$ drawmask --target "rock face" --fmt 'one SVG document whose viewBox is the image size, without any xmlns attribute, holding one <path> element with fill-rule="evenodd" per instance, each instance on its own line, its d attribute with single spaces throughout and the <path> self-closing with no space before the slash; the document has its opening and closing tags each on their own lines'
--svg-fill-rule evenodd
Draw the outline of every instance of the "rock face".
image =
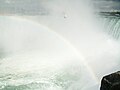
<svg viewBox="0 0 120 90">
<path fill-rule="evenodd" d="M 117 72 L 116 72 L 106 76 L 104 76 L 101 82 L 101 85 L 100 90 L 120 90 L 120 71 L 119 71 Z"/>
</svg>

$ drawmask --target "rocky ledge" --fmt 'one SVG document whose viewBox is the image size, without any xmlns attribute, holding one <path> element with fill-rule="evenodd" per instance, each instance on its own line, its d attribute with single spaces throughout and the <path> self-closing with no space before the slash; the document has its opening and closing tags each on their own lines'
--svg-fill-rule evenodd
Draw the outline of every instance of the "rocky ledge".
<svg viewBox="0 0 120 90">
<path fill-rule="evenodd" d="M 120 71 L 113 73 L 109 75 L 105 76 L 102 78 L 100 90 L 120 90 Z"/>
</svg>

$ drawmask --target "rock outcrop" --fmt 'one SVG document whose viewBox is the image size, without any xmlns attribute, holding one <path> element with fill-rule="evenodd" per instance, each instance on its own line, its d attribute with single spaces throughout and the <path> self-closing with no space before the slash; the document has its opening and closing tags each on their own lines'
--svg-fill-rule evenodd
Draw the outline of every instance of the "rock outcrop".
<svg viewBox="0 0 120 90">
<path fill-rule="evenodd" d="M 117 72 L 116 72 L 106 76 L 104 76 L 101 82 L 101 85 L 100 90 L 120 90 L 120 71 L 119 71 Z"/>
</svg>

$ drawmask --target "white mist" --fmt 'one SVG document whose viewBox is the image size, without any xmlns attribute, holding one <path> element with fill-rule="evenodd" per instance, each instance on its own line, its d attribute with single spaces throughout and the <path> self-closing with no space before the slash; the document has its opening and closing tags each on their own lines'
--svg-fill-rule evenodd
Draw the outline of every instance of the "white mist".
<svg viewBox="0 0 120 90">
<path fill-rule="evenodd" d="M 119 41 L 117 41 L 107 34 L 102 26 L 102 24 L 105 22 L 101 22 L 99 18 L 102 18 L 95 15 L 97 14 L 94 13 L 95 7 L 92 6 L 92 0 L 53 0 L 51 1 L 43 1 L 42 6 L 46 11 L 44 12 L 48 12 L 48 14 L 39 16 L 31 17 L 24 17 L 36 22 L 41 23 L 52 29 L 52 30 L 60 35 L 73 45 L 84 57 L 86 62 L 87 62 L 98 79 L 99 82 L 101 78 L 102 78 L 102 76 L 108 73 L 114 72 L 114 71 L 118 70 L 119 66 L 119 50 L 120 48 Z M 106 63 L 111 62 L 108 64 Z M 104 65 L 104 70 L 103 68 Z"/>
</svg>

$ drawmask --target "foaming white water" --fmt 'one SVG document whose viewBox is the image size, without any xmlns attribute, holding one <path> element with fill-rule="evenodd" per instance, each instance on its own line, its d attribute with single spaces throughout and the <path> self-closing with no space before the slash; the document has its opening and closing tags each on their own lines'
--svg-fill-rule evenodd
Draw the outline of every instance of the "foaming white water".
<svg viewBox="0 0 120 90">
<path fill-rule="evenodd" d="M 0 52 L 5 56 L 0 60 L 0 89 L 3 90 L 8 90 L 12 89 L 23 90 L 71 90 L 75 89 L 80 90 L 88 90 L 88 88 L 93 86 L 97 83 L 94 77 L 84 63 L 82 59 L 83 59 L 81 55 L 68 43 L 64 40 L 59 37 L 60 36 L 56 34 L 51 31 L 47 28 L 39 24 L 20 19 L 9 17 L 0 17 L 1 36 L 0 40 L 2 50 L 4 50 Z M 7 27 L 4 26 L 7 25 Z"/>
</svg>

